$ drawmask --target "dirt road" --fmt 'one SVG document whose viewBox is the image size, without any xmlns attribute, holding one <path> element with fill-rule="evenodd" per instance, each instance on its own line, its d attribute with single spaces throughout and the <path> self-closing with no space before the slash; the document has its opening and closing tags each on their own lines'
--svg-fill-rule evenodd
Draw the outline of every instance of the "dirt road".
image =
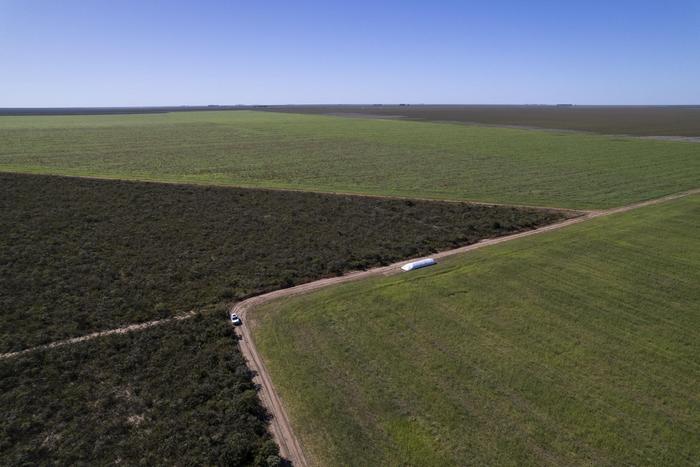
<svg viewBox="0 0 700 467">
<path fill-rule="evenodd" d="M 77 343 L 97 338 L 115 334 L 123 334 L 141 330 L 167 323 L 171 321 L 187 319 L 197 315 L 195 310 L 169 318 L 130 325 L 119 328 L 97 332 L 82 336 L 54 342 L 44 345 L 30 348 L 15 352 L 0 354 L 0 359 L 4 359 L 18 356 L 32 352 L 50 349 L 58 347 Z"/>
<path fill-rule="evenodd" d="M 382 275 L 387 276 L 402 272 L 400 267 L 408 262 L 424 258 L 417 258 L 363 271 L 353 272 L 342 276 L 323 279 L 253 297 L 233 305 L 230 312 L 239 314 L 244 323 L 235 330 L 240 338 L 239 345 L 249 367 L 255 373 L 254 382 L 260 386 L 259 394 L 262 402 L 272 415 L 271 432 L 280 447 L 280 454 L 297 466 L 305 466 L 309 465 L 298 439 L 294 434 L 287 412 L 266 368 L 264 362 L 257 349 L 250 328 L 246 325 L 247 315 L 257 306 L 284 297 L 290 297 L 309 293 L 329 286 Z M 609 210 L 588 212 L 578 217 L 535 229 L 501 237 L 483 240 L 477 243 L 437 253 L 428 257 L 439 259 L 530 236 L 542 234 L 596 218 L 624 212 L 700 193 L 700 188 Z"/>
</svg>

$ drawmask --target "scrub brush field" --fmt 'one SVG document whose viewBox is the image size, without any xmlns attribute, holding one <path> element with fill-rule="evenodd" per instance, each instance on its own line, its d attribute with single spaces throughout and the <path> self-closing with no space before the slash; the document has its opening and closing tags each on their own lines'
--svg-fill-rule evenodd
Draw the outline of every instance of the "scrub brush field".
<svg viewBox="0 0 700 467">
<path fill-rule="evenodd" d="M 114 463 L 143 464 L 280 466 L 278 449 L 268 432 L 269 413 L 263 408 L 227 317 L 227 305 L 248 296 L 474 242 L 484 238 L 527 230 L 574 215 L 559 211 L 441 202 L 403 200 L 221 187 L 194 186 L 0 173 L 0 354 L 94 332 L 197 311 L 192 317 L 126 333 L 117 333 L 72 344 L 12 356 L 0 355 L 0 408 L 0 449 L 4 461 L 12 465 Z"/>
<path fill-rule="evenodd" d="M 359 119 L 246 111 L 222 111 L 130 115 L 46 116 L 0 117 L 0 171 L 7 171 L 291 189 L 479 201 L 585 209 L 611 208 L 700 186 L 700 144 L 545 131 L 479 127 L 440 123 Z"/>
<path fill-rule="evenodd" d="M 316 465 L 692 465 L 700 456 L 700 243 L 700 196 L 694 196 L 594 220 L 556 231 L 487 248 L 446 260 L 434 268 L 397 276 L 365 280 L 263 305 L 252 314 L 255 339 L 277 388 L 287 406 L 293 426 L 309 458 Z"/>
<path fill-rule="evenodd" d="M 200 316 L 191 319 L 170 323 L 145 331 L 108 337 L 0 361 L 0 404 L 3 414 L 0 424 L 0 449 L 3 465 L 245 465 L 267 467 L 281 467 L 277 446 L 267 431 L 268 414 L 258 401 L 256 389 L 244 359 L 238 351 L 232 328 L 224 320 Z"/>
<path fill-rule="evenodd" d="M 19 350 L 57 340 L 222 305 L 252 295 L 346 272 L 385 264 L 402 259 L 473 243 L 483 238 L 526 230 L 564 218 L 564 212 L 439 202 L 392 200 L 358 197 L 214 187 L 189 186 L 0 173 L 0 334 L 0 353 Z"/>
</svg>

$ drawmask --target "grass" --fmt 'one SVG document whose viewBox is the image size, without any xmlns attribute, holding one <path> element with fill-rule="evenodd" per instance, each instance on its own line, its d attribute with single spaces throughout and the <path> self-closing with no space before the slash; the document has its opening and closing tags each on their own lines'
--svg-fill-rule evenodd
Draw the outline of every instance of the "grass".
<svg viewBox="0 0 700 467">
<path fill-rule="evenodd" d="M 451 203 L 392 200 L 241 189 L 126 182 L 0 173 L 0 352 L 17 350 L 61 339 L 232 302 L 251 295 L 345 272 L 384 264 L 547 223 L 562 218 L 562 213 L 503 207 L 490 207 Z"/>
<path fill-rule="evenodd" d="M 0 361 L 0 404 L 3 414 L 0 424 L 0 449 L 3 465 L 250 465 L 271 467 L 279 464 L 277 447 L 267 432 L 267 414 L 259 404 L 250 373 L 237 349 L 232 329 L 224 320 L 200 317 L 171 323 L 140 332 L 106 337 L 79 344 Z"/>
<path fill-rule="evenodd" d="M 693 465 L 700 457 L 700 267 L 700 195 L 572 226 L 567 229 L 488 248 L 447 260 L 434 268 L 345 285 L 265 305 L 248 318 L 255 319 L 255 337 L 304 446 L 317 465 Z"/>
<path fill-rule="evenodd" d="M 387 105 L 376 106 L 368 105 L 312 105 L 308 106 L 264 106 L 265 111 L 356 116 L 362 115 L 377 118 L 404 118 L 419 121 L 442 121 L 487 124 L 492 125 L 506 125 L 594 132 L 602 134 L 649 136 L 700 136 L 700 106 L 573 106 L 529 105 L 411 105 L 407 106 Z"/>
<path fill-rule="evenodd" d="M 698 186 L 700 179 L 700 146 L 692 143 L 646 140 L 583 134 L 572 134 L 419 122 L 357 119 L 247 111 L 224 111 L 134 115 L 0 117 L 0 171 L 8 171 L 178 182 L 359 193 L 539 205 L 586 209 L 606 208 L 652 198 Z"/>
</svg>

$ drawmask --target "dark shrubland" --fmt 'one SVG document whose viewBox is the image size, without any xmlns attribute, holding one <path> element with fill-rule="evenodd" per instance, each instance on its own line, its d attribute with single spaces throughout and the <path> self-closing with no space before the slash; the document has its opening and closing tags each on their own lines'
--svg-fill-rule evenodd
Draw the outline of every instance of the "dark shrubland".
<svg viewBox="0 0 700 467">
<path fill-rule="evenodd" d="M 561 218 L 563 214 L 547 211 L 438 202 L 394 200 L 308 193 L 92 180 L 45 176 L 0 174 L 0 323 L 0 352 L 14 351 L 60 339 L 172 315 L 241 299 L 247 296 L 353 270 L 375 266 L 541 225 Z"/>
<path fill-rule="evenodd" d="M 0 361 L 0 405 L 4 414 L 0 425 L 0 449 L 3 465 L 101 465 L 112 463 L 131 465 L 279 465 L 277 446 L 267 432 L 268 415 L 259 404 L 251 376 L 240 353 L 235 349 L 233 329 L 222 320 L 199 318 L 173 322 L 141 332 L 113 336 Z"/>
<path fill-rule="evenodd" d="M 4 463 L 15 465 L 82 465 L 118 463 L 129 465 L 285 465 L 267 430 L 268 419 L 229 325 L 222 320 L 226 304 L 247 296 L 356 269 L 365 268 L 555 221 L 564 215 L 550 211 L 258 190 L 186 186 L 23 175 L 0 174 L 0 352 L 14 351 L 68 337 L 174 315 L 194 309 L 210 313 L 129 334 L 111 336 L 0 361 L 0 451 Z"/>
</svg>

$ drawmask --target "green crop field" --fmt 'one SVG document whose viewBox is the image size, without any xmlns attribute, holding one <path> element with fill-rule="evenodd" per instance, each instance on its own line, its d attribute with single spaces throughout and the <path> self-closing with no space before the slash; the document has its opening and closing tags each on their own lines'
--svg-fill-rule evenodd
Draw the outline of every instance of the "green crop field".
<svg viewBox="0 0 700 467">
<path fill-rule="evenodd" d="M 700 145 L 694 143 L 646 140 L 595 135 L 477 127 L 438 123 L 358 119 L 246 111 L 225 111 L 107 116 L 43 116 L 0 117 L 0 171 L 9 171 L 261 187 L 454 199 L 578 208 L 608 208 L 691 188 L 700 185 Z"/>
<path fill-rule="evenodd" d="M 435 267 L 398 276 L 371 279 L 265 305 L 255 312 L 255 336 L 274 381 L 289 409 L 294 427 L 310 457 L 319 465 L 694 465 L 700 457 L 700 242 L 700 195 L 587 222 L 567 229 L 479 250 L 471 254 L 452 258 Z"/>
<path fill-rule="evenodd" d="M 423 121 L 437 121 L 460 122 L 470 124 L 506 125 L 593 132 L 603 134 L 649 136 L 700 136 L 700 106 L 588 106 L 584 105 L 568 106 L 536 105 L 287 105 L 260 106 L 261 110 L 279 112 L 383 118 L 395 118 Z"/>
</svg>

